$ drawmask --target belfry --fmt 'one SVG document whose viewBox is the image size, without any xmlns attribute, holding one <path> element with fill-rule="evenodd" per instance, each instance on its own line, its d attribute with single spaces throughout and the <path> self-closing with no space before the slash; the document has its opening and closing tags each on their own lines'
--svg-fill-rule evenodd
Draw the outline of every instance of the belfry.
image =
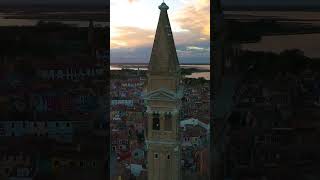
<svg viewBox="0 0 320 180">
<path fill-rule="evenodd" d="M 169 8 L 164 2 L 159 7 L 160 11 L 160 15 L 157 27 L 147 75 L 147 83 L 145 91 L 145 102 L 147 107 L 148 121 L 146 131 L 147 157 L 148 180 L 181 180 L 181 175 L 180 154 L 181 156 L 179 127 L 180 119 L 180 113 L 182 93 L 181 78 L 180 68 L 175 46 L 174 40 L 167 12 Z"/>
</svg>

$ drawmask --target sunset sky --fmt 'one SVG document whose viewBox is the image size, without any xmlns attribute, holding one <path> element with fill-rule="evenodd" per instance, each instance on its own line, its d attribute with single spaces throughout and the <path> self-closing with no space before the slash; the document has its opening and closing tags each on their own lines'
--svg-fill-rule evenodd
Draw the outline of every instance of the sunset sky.
<svg viewBox="0 0 320 180">
<path fill-rule="evenodd" d="M 162 2 L 162 0 L 111 0 L 110 8 L 111 14 L 111 28 L 111 63 L 125 63 L 148 62 L 150 57 L 151 50 L 155 32 L 160 12 L 158 7 Z M 169 7 L 168 12 L 176 45 L 180 63 L 209 63 L 210 51 L 209 53 L 210 41 L 210 0 L 166 0 L 165 2 Z"/>
</svg>

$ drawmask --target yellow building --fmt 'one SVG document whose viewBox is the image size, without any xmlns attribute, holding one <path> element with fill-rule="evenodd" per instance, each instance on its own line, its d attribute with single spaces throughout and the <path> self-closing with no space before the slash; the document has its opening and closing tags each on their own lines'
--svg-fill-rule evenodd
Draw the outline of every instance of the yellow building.
<svg viewBox="0 0 320 180">
<path fill-rule="evenodd" d="M 180 157 L 181 153 L 180 146 L 180 135 L 179 131 L 180 111 L 182 94 L 181 79 L 181 74 L 175 46 L 167 11 L 170 8 L 163 2 L 159 7 L 160 11 L 160 15 L 150 60 L 148 73 L 147 84 L 145 88 L 146 93 L 145 100 L 147 107 L 148 120 L 146 134 L 147 140 L 146 140 L 148 155 L 147 163 L 148 175 L 148 180 L 181 180 L 181 170 Z"/>
</svg>

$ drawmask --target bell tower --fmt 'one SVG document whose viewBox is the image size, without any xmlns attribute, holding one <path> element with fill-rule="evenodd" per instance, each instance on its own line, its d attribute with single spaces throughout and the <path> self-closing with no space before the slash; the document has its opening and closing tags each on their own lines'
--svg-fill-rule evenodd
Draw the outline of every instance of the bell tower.
<svg viewBox="0 0 320 180">
<path fill-rule="evenodd" d="M 145 90 L 145 101 L 147 108 L 148 120 L 146 132 L 147 156 L 148 180 L 181 180 L 180 135 L 179 131 L 181 99 L 182 97 L 181 76 L 179 64 L 172 32 L 167 12 L 169 8 L 164 2 L 159 6 L 160 14 L 151 55 L 147 76 L 147 84 Z"/>
</svg>

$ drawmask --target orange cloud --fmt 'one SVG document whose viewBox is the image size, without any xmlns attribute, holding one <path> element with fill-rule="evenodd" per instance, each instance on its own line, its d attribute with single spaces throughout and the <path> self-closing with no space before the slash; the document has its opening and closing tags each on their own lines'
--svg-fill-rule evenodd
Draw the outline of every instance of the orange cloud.
<svg viewBox="0 0 320 180">
<path fill-rule="evenodd" d="M 139 0 L 128 0 L 130 4 L 131 3 L 138 1 Z"/>
<path fill-rule="evenodd" d="M 176 45 L 191 44 L 209 41 L 210 37 L 210 4 L 209 0 L 188 0 L 180 10 L 171 18 L 172 24 L 176 24 L 182 31 L 175 32 L 173 28 L 173 34 L 175 41 Z M 111 48 L 130 48 L 152 46 L 155 31 L 156 27 L 152 30 L 134 27 L 112 27 L 111 38 Z M 137 1 L 139 0 L 129 0 L 129 2 Z"/>
<path fill-rule="evenodd" d="M 143 29 L 135 27 L 117 27 L 115 31 L 116 31 L 115 35 L 111 36 L 111 48 L 129 48 L 144 47 L 149 46 L 151 47 L 154 39 L 155 33 L 155 31 L 151 30 Z M 195 42 L 199 42 L 204 41 L 209 39 L 201 39 L 202 35 L 188 31 L 184 31 L 182 32 L 173 32 L 174 39 L 176 45 L 191 44 Z"/>
<path fill-rule="evenodd" d="M 193 2 L 195 3 L 191 3 L 185 7 L 180 11 L 175 19 L 181 28 L 190 31 L 190 33 L 197 35 L 199 41 L 208 40 L 209 40 L 210 36 L 210 4 L 209 0 L 197 0 Z"/>
<path fill-rule="evenodd" d="M 111 38 L 111 48 L 131 47 L 137 47 L 149 45 L 152 45 L 153 40 L 154 36 L 154 32 L 150 30 L 143 29 L 135 27 L 117 27 L 116 30 L 116 34 L 118 34 Z"/>
</svg>

